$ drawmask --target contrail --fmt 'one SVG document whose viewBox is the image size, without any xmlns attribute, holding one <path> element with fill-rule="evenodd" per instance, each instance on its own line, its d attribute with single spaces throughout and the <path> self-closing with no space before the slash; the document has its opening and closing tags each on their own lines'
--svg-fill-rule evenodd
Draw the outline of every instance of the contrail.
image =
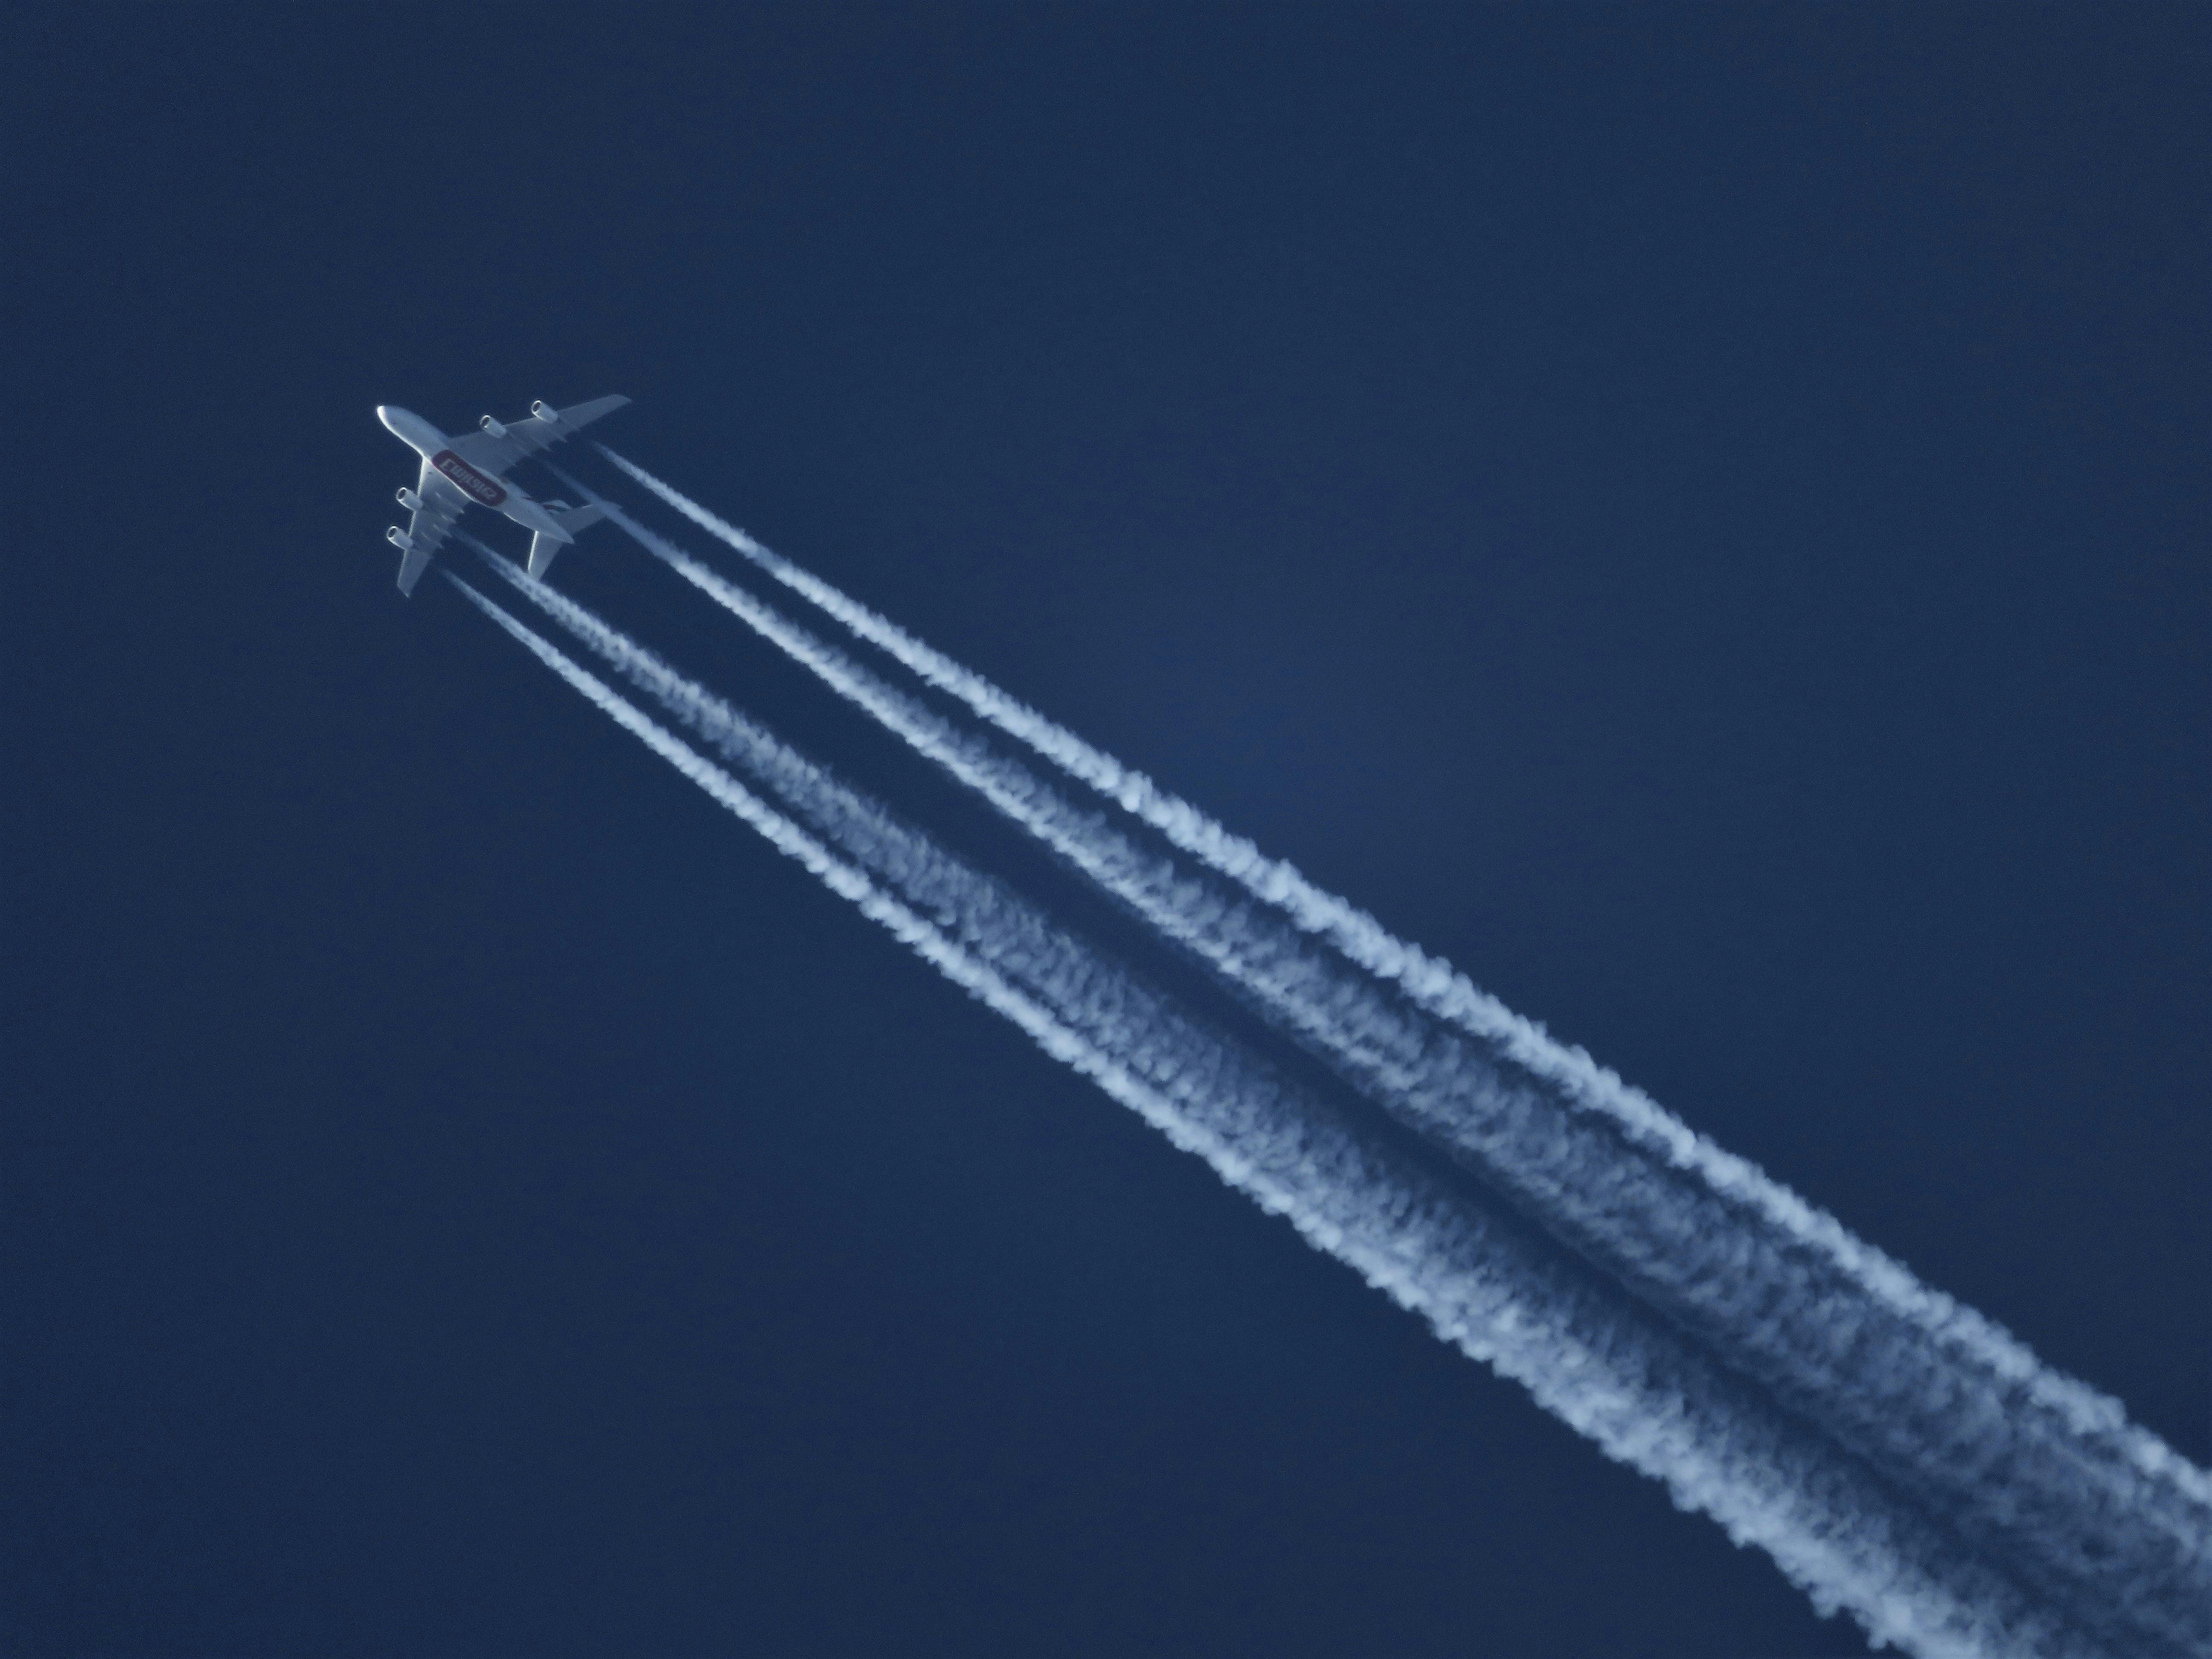
<svg viewBox="0 0 2212 1659">
<path fill-rule="evenodd" d="M 1389 1000 L 1297 946 L 1294 938 L 1187 881 L 1054 793 L 635 524 L 624 523 L 648 548 L 1161 927 L 1336 1060 L 1378 1100 L 1460 1151 L 1557 1233 L 1697 1330 L 1726 1355 L 1971 1531 L 2018 1553 L 2034 1575 L 2060 1574 L 2085 1612 L 2181 1652 L 2212 1651 L 2212 1516 L 2204 1475 L 2125 1419 L 2116 1403 L 2045 1367 L 2002 1330 L 1940 1295 L 1749 1165 L 1710 1146 L 1577 1051 L 1562 1050 L 1437 963 L 1423 970 L 1455 983 L 1460 999 L 1413 998 L 1425 1011 L 1483 1039 L 1482 1052 L 1409 1023 Z M 1244 844 L 979 679 L 614 456 L 625 471 L 896 657 L 1091 782 L 1165 805 L 1152 821 L 1185 828 L 1176 844 L 1251 854 L 1205 861 L 1279 904 L 1297 872 L 1261 860 Z M 1327 894 L 1317 896 L 1378 934 L 1380 927 Z M 1476 1004 L 1495 1017 L 1462 1018 Z"/>
<path fill-rule="evenodd" d="M 1834 1268 L 1703 1185 L 1625 1150 L 1584 1115 L 1562 1115 L 1484 1057 L 1429 1042 L 1362 988 L 1334 984 L 1328 967 L 1281 951 L 1277 929 L 1258 929 L 1041 785 L 648 532 L 625 523 L 649 547 L 827 681 L 922 750 L 1345 1064 L 1349 1075 L 1425 1130 L 1456 1146 L 1565 1238 L 1698 1330 L 1720 1351 L 1970 1530 L 2025 1557 L 2027 1571 L 2071 1581 L 2087 1616 L 2160 1632 L 2172 1651 L 2199 1649 L 2205 1528 L 2186 1502 L 2161 1507 L 2155 1481 L 2119 1466 L 2069 1423 L 2054 1422 L 2009 1379 L 1975 1374 L 1972 1356 L 1948 1351 Z"/>
<path fill-rule="evenodd" d="M 1680 1504 L 1713 1516 L 1738 1542 L 1764 1548 L 1824 1611 L 1849 1610 L 1874 1639 L 1930 1656 L 2110 1654 L 1891 1493 L 1863 1468 L 1706 1359 L 1676 1332 L 1441 1177 L 1414 1155 L 1324 1105 L 981 876 L 842 786 L 595 617 L 518 574 L 511 580 L 702 731 L 817 822 L 841 826 L 834 851 L 449 572 L 467 599 L 575 689 L 724 806 L 1051 1054 L 1093 1081 L 1307 1238 L 1429 1322 L 1443 1339 L 1504 1375 L 1613 1457 L 1666 1483 Z"/>
<path fill-rule="evenodd" d="M 1310 882 L 1289 862 L 1271 858 L 1194 807 L 708 510 L 601 444 L 600 452 L 626 474 L 862 638 L 1206 863 L 1336 946 L 1350 961 L 1402 988 L 1418 1005 L 1498 1044 L 1528 1071 L 1555 1079 L 1592 1107 L 1618 1119 L 1636 1141 L 1670 1163 L 1695 1169 L 1718 1190 L 1736 1196 L 1834 1255 L 1889 1298 L 1912 1308 L 1982 1357 L 1991 1370 L 2045 1398 L 2085 1432 L 2109 1432 L 2145 1472 L 2176 1480 L 2201 1504 L 2212 1504 L 2212 1477 L 2190 1465 L 2153 1434 L 2125 1425 L 2119 1403 L 2044 1366 L 2026 1346 L 1970 1309 L 1922 1285 L 1906 1270 L 1747 1161 L 1712 1144 L 1577 1048 L 1565 1046 L 1479 988 L 1449 963 L 1393 935 L 1369 914 Z"/>
</svg>

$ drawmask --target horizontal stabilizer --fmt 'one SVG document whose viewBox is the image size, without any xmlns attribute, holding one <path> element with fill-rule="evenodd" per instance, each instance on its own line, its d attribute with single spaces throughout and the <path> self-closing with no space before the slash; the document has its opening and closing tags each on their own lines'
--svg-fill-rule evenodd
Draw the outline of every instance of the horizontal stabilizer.
<svg viewBox="0 0 2212 1659">
<path fill-rule="evenodd" d="M 527 571 L 533 577 L 544 577 L 559 550 L 580 531 L 600 521 L 605 514 L 603 507 L 595 504 L 548 513 L 562 533 L 558 538 L 540 531 L 532 536 Z"/>
<path fill-rule="evenodd" d="M 533 533 L 529 553 L 528 573 L 532 578 L 541 578 L 546 574 L 555 556 L 566 543 L 542 532 Z"/>
</svg>

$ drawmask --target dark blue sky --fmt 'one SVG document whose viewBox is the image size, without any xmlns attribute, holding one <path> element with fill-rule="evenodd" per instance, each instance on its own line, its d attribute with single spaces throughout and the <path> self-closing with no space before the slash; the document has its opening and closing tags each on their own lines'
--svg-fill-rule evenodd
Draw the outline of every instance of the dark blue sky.
<svg viewBox="0 0 2212 1659">
<path fill-rule="evenodd" d="M 960 1652 L 1787 1655 L 1857 1650 L 1753 1558 L 1542 1416 L 947 987 L 568 695 L 434 582 L 401 601 L 383 531 L 411 462 L 371 413 L 397 401 L 444 425 L 623 391 L 611 443 L 1351 896 L 2096 1384 L 2200 1462 L 2210 1458 L 2207 838 L 2210 40 L 2204 9 L 839 8 L 679 10 L 18 9 L 3 25 L 10 334 L 8 1285 L 0 1649 L 26 1654 Z M 604 531 L 562 560 L 559 584 L 668 647 L 809 748 L 1088 926 L 1111 920 Z"/>
</svg>

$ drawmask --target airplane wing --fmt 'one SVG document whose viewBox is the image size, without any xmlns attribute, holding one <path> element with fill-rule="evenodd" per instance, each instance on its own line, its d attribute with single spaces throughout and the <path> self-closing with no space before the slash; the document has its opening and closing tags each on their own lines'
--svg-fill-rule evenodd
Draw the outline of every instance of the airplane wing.
<svg viewBox="0 0 2212 1659">
<path fill-rule="evenodd" d="M 416 491 L 420 504 L 410 520 L 409 532 L 410 545 L 404 550 L 398 585 L 403 594 L 409 594 L 466 505 L 465 498 L 425 459 Z"/>
<path fill-rule="evenodd" d="M 542 404 L 534 404 L 532 417 L 506 425 L 498 435 L 484 429 L 451 439 L 449 447 L 471 465 L 501 475 L 517 462 L 538 453 L 574 434 L 583 427 L 630 402 L 628 398 L 616 394 L 561 410 Z"/>
</svg>

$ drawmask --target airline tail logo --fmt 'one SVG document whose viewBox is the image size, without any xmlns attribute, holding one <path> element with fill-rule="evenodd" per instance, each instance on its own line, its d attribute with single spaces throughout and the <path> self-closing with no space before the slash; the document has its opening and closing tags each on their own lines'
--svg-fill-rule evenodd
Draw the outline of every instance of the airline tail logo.
<svg viewBox="0 0 2212 1659">
<path fill-rule="evenodd" d="M 452 449 L 444 449 L 431 458 L 431 465 L 476 501 L 488 507 L 497 507 L 506 499 L 507 492 L 495 481 L 463 460 Z"/>
</svg>

